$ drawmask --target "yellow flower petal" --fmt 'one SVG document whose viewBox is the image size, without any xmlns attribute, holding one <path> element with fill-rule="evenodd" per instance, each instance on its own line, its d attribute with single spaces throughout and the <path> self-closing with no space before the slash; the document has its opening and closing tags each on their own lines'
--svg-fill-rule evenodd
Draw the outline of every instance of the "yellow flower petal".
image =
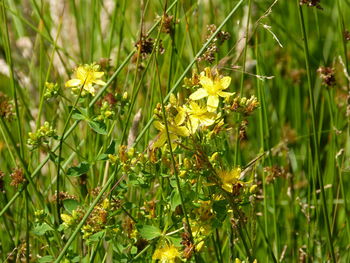
<svg viewBox="0 0 350 263">
<path fill-rule="evenodd" d="M 208 96 L 208 94 L 206 90 L 202 88 L 199 88 L 196 92 L 192 93 L 189 98 L 192 100 L 198 100 L 203 98 L 207 96 Z"/>
<path fill-rule="evenodd" d="M 207 104 L 208 108 L 207 106 L 209 112 L 213 112 L 217 109 L 219 102 L 219 100 L 218 96 L 208 96 Z"/>
<path fill-rule="evenodd" d="M 182 108 L 178 108 L 179 111 L 174 120 L 175 121 L 175 125 L 180 125 L 184 122 L 186 117 L 186 113 L 184 109 Z"/>
<path fill-rule="evenodd" d="M 204 126 L 208 126 L 212 125 L 215 121 L 214 117 L 213 119 L 212 119 L 208 117 L 204 118 L 200 118 L 200 123 Z"/>
<path fill-rule="evenodd" d="M 200 106 L 196 103 L 192 101 L 190 103 L 191 108 L 193 112 L 200 111 L 201 110 Z"/>
<path fill-rule="evenodd" d="M 156 121 L 153 123 L 156 128 L 157 129 L 161 131 L 163 131 L 165 129 L 164 125 L 160 122 L 158 121 Z"/>
<path fill-rule="evenodd" d="M 158 137 L 154 143 L 153 146 L 153 148 L 157 148 L 161 147 L 165 144 L 167 140 L 167 136 L 165 132 L 161 132 L 158 136 Z"/>
<path fill-rule="evenodd" d="M 93 77 L 96 79 L 103 77 L 104 73 L 105 72 L 93 72 Z"/>
<path fill-rule="evenodd" d="M 196 131 L 200 123 L 199 119 L 191 117 L 190 118 L 189 123 L 188 127 L 189 125 L 189 129 L 192 135 L 193 134 L 196 132 Z"/>
<path fill-rule="evenodd" d="M 79 85 L 84 85 L 84 89 L 82 92 L 82 96 L 83 96 L 87 93 L 89 93 L 93 95 L 95 94 L 95 90 L 93 86 L 94 84 L 101 85 L 106 85 L 106 83 L 98 78 L 101 78 L 104 74 L 104 72 L 99 72 L 99 65 L 98 65 L 94 63 L 89 65 L 87 64 L 79 66 L 76 68 L 74 74 L 75 74 L 75 78 L 66 82 L 66 87 L 72 87 L 73 92 L 75 92 L 79 91 L 76 87 L 81 86 Z"/>
<path fill-rule="evenodd" d="M 213 80 L 206 76 L 202 75 L 200 77 L 200 83 L 203 87 L 203 88 L 207 89 L 208 87 L 212 87 L 213 85 Z"/>
<path fill-rule="evenodd" d="M 85 82 L 84 89 L 85 90 L 87 91 L 94 96 L 95 94 L 95 90 L 91 83 L 86 84 Z"/>
<path fill-rule="evenodd" d="M 221 97 L 224 97 L 225 98 L 233 95 L 234 93 L 219 91 L 221 92 L 216 93 Z"/>
<path fill-rule="evenodd" d="M 174 132 L 178 135 L 186 137 L 189 136 L 189 131 L 186 127 L 182 126 L 178 126 L 180 127 L 175 127 Z"/>
<path fill-rule="evenodd" d="M 86 74 L 87 72 L 84 66 L 80 66 L 76 69 L 76 73 L 75 73 L 77 78 L 81 80 L 84 80 L 86 78 Z"/>
<path fill-rule="evenodd" d="M 101 86 L 105 86 L 106 84 L 107 83 L 101 80 L 94 80 L 93 83 Z"/>
<path fill-rule="evenodd" d="M 70 80 L 65 83 L 65 87 L 74 87 L 78 86 L 82 84 L 80 79 L 72 79 Z"/>
<path fill-rule="evenodd" d="M 227 77 L 224 77 L 220 79 L 220 83 L 222 87 L 222 89 L 224 89 L 228 88 L 231 82 L 231 77 L 225 76 Z"/>
</svg>

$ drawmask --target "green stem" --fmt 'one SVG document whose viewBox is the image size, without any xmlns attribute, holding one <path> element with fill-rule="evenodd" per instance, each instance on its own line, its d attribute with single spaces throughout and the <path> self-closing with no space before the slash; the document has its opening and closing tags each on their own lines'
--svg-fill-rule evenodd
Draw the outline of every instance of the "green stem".
<svg viewBox="0 0 350 263">
<path fill-rule="evenodd" d="M 27 190 L 26 188 L 24 197 L 25 201 L 25 212 L 26 230 L 26 262 L 29 263 L 30 261 L 30 244 L 29 239 L 30 235 L 29 214 L 29 204 L 28 198 L 29 200 L 29 194 Z"/>
<path fill-rule="evenodd" d="M 15 105 L 15 109 L 17 124 L 17 130 L 19 138 L 20 146 L 19 152 L 22 157 L 24 156 L 24 145 L 22 132 L 21 117 L 20 113 L 19 112 L 19 108 L 17 96 L 17 89 L 15 83 L 14 75 L 12 58 L 10 42 L 8 28 L 7 17 L 3 1 L 1 1 L 1 23 L 5 26 L 3 27 L 5 28 L 1 27 L 5 49 L 6 57 L 9 68 L 10 78 L 10 85 Z"/>
<path fill-rule="evenodd" d="M 243 52 L 243 59 L 242 72 L 240 82 L 240 91 L 239 95 L 242 96 L 243 94 L 244 79 L 246 64 L 247 50 L 249 38 L 250 15 L 251 13 L 251 0 L 249 0 L 248 3 L 248 12 L 246 24 L 245 40 L 245 44 Z M 238 164 L 239 160 L 240 153 L 239 148 L 240 144 L 239 129 L 239 124 L 236 130 L 235 154 L 234 165 L 235 166 Z M 237 118 L 237 124 L 241 122 L 241 118 L 239 115 Z"/>
<path fill-rule="evenodd" d="M 319 148 L 317 136 L 317 129 L 315 117 L 315 105 L 312 84 L 310 66 L 309 56 L 308 41 L 306 33 L 305 24 L 303 14 L 302 7 L 299 3 L 299 0 L 296 1 L 299 11 L 299 20 L 301 28 L 303 40 L 306 70 L 307 71 L 308 87 L 309 97 L 311 109 L 312 133 L 312 139 L 314 151 L 313 155 L 314 159 L 314 165 L 316 169 L 316 176 L 320 184 L 321 195 L 321 199 L 323 208 L 323 214 L 326 225 L 327 237 L 327 241 L 329 248 L 331 256 L 333 262 L 337 262 L 336 261 L 332 239 L 332 236 L 330 228 L 326 198 L 324 188 L 323 178 L 321 174 L 320 167 L 319 168 L 320 163 Z"/>
<path fill-rule="evenodd" d="M 65 123 L 59 143 L 59 149 L 57 165 L 56 187 L 56 204 L 58 223 L 59 224 L 61 223 L 60 210 L 60 200 L 59 196 L 60 190 L 60 178 L 61 160 L 63 145 L 63 140 L 64 142 L 66 132 L 71 118 L 74 110 L 75 110 L 79 100 L 81 97 L 82 92 L 84 88 L 86 79 L 85 79 L 83 84 L 80 89 L 79 94 L 76 99 L 74 104 L 70 111 Z"/>
</svg>

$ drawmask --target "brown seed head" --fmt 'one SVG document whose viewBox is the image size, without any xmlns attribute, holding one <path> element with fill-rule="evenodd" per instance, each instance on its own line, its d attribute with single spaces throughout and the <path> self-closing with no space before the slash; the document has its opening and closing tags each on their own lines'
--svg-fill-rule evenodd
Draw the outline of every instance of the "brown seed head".
<svg viewBox="0 0 350 263">
<path fill-rule="evenodd" d="M 300 5 L 307 5 L 309 7 L 315 7 L 322 10 L 323 9 L 320 4 L 320 1 L 322 0 L 300 0 Z"/>
<path fill-rule="evenodd" d="M 11 175 L 10 174 L 11 180 L 10 185 L 13 186 L 17 187 L 26 181 L 25 180 L 24 174 L 22 169 L 18 168 L 17 168 L 15 169 L 14 169 Z"/>
</svg>

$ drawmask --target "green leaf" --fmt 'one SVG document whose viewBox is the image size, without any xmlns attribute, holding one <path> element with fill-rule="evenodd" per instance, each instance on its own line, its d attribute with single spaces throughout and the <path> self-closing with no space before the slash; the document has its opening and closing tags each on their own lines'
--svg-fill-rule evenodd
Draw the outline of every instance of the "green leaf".
<svg viewBox="0 0 350 263">
<path fill-rule="evenodd" d="M 155 238 L 160 236 L 161 234 L 161 230 L 158 228 L 154 226 L 148 225 L 141 225 L 143 226 L 138 226 L 138 229 L 142 237 L 148 240 L 151 240 Z"/>
<path fill-rule="evenodd" d="M 54 257 L 49 255 L 45 256 L 44 256 L 39 259 L 38 260 L 39 263 L 43 263 L 52 262 L 54 261 Z"/>
<path fill-rule="evenodd" d="M 72 261 L 70 262 L 74 262 L 72 263 L 76 262 L 80 262 L 81 260 L 80 256 L 76 256 L 70 260 Z"/>
<path fill-rule="evenodd" d="M 175 211 L 176 207 L 181 204 L 181 200 L 180 195 L 177 189 L 174 189 L 171 194 L 170 201 L 171 207 L 171 211 Z"/>
<path fill-rule="evenodd" d="M 103 237 L 105 233 L 105 231 L 101 231 L 99 232 L 98 232 L 92 235 L 88 238 L 88 243 L 90 244 L 95 242 L 99 242 Z"/>
<path fill-rule="evenodd" d="M 88 172 L 90 166 L 89 163 L 85 162 L 83 162 L 78 165 L 79 166 L 74 167 L 70 167 L 67 171 L 67 176 L 71 176 L 74 177 L 79 176 Z"/>
<path fill-rule="evenodd" d="M 98 121 L 88 121 L 88 124 L 92 130 L 93 129 L 96 133 L 103 135 L 107 135 L 107 128 L 105 124 L 105 123 Z"/>
<path fill-rule="evenodd" d="M 58 163 L 59 159 L 57 155 L 55 153 L 51 152 L 50 151 L 49 156 L 50 160 L 55 163 Z M 60 159 L 61 159 L 61 163 L 62 162 L 65 160 L 62 156 Z"/>
<path fill-rule="evenodd" d="M 54 229 L 46 223 L 41 223 L 43 224 L 36 224 L 33 229 L 32 232 L 35 235 L 41 236 L 45 234 L 45 233 L 49 231 L 53 231 Z"/>
<path fill-rule="evenodd" d="M 114 154 L 115 152 L 115 144 L 116 144 L 115 140 L 113 140 L 106 150 L 106 152 L 104 153 L 109 154 Z"/>
<path fill-rule="evenodd" d="M 104 153 L 100 154 L 97 158 L 96 160 L 98 161 L 101 160 L 107 160 L 108 158 L 108 154 L 114 154 L 115 152 L 115 144 L 116 144 L 115 140 L 113 140 Z"/>
<path fill-rule="evenodd" d="M 169 236 L 166 238 L 169 238 L 175 246 L 179 247 L 181 246 L 181 242 L 183 241 L 181 237 L 177 237 Z"/>
<path fill-rule="evenodd" d="M 72 211 L 76 209 L 79 205 L 78 201 L 77 201 L 73 199 L 67 199 L 63 201 L 63 205 L 66 210 L 70 213 L 72 213 Z"/>
<path fill-rule="evenodd" d="M 78 120 L 86 120 L 87 118 L 86 116 L 81 113 L 78 109 L 74 109 L 72 113 L 72 118 Z"/>
<path fill-rule="evenodd" d="M 136 246 L 132 246 L 131 250 L 130 251 L 131 254 L 134 255 L 137 253 L 137 247 Z"/>
<path fill-rule="evenodd" d="M 214 201 L 213 206 L 213 210 L 214 210 L 216 214 L 216 218 L 220 221 L 223 222 L 227 214 L 227 204 L 228 204 L 226 200 L 220 200 L 218 201 Z"/>
</svg>

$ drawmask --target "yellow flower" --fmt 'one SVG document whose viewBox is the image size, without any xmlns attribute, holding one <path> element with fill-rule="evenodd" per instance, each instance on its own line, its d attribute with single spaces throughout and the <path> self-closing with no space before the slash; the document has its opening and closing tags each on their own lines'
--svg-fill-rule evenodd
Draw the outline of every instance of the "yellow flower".
<svg viewBox="0 0 350 263">
<path fill-rule="evenodd" d="M 202 87 L 197 90 L 188 97 L 192 100 L 198 100 L 203 98 L 208 97 L 207 102 L 207 107 L 209 112 L 213 112 L 217 109 L 219 102 L 219 97 L 225 98 L 234 94 L 232 93 L 222 91 L 227 89 L 231 82 L 231 78 L 227 76 L 225 77 L 220 76 L 217 71 L 214 78 L 211 73 L 210 68 L 205 68 L 205 75 L 203 71 L 200 76 L 200 83 Z"/>
<path fill-rule="evenodd" d="M 217 171 L 217 174 L 218 176 L 221 180 L 222 184 L 222 188 L 228 192 L 233 193 L 233 186 L 239 184 L 243 184 L 243 182 L 239 180 L 239 179 L 241 172 L 241 168 L 237 167 L 239 168 L 235 168 L 229 171 L 221 170 Z"/>
<path fill-rule="evenodd" d="M 245 263 L 245 261 L 242 261 L 238 258 L 236 258 L 234 263 Z M 257 262 L 256 258 L 253 262 L 253 263 L 257 263 Z"/>
<path fill-rule="evenodd" d="M 190 135 L 189 131 L 183 124 L 185 120 L 186 116 L 184 109 L 179 107 L 178 112 L 174 119 L 169 122 L 168 123 L 168 130 L 171 143 L 172 149 L 176 149 L 176 142 L 179 138 L 179 136 L 186 137 Z M 166 126 L 162 123 L 159 121 L 155 121 L 154 126 L 160 131 L 155 142 L 154 143 L 153 148 L 157 148 L 163 146 L 167 141 L 167 135 Z"/>
<path fill-rule="evenodd" d="M 74 92 L 79 91 L 82 86 L 83 86 L 83 90 L 81 95 L 83 96 L 87 93 L 89 93 L 94 96 L 95 95 L 95 91 L 94 84 L 102 86 L 106 85 L 106 83 L 99 78 L 103 78 L 104 72 L 97 71 L 100 69 L 99 65 L 98 65 L 94 63 L 89 65 L 88 64 L 82 65 L 77 67 L 74 73 L 75 77 L 65 83 L 66 88 L 67 87 L 71 87 Z"/>
<path fill-rule="evenodd" d="M 61 218 L 64 223 L 68 226 L 72 225 L 74 222 L 74 221 L 73 217 L 67 214 L 61 214 Z"/>
<path fill-rule="evenodd" d="M 192 101 L 187 109 L 187 107 L 185 107 L 185 109 L 189 118 L 189 124 L 188 122 L 189 129 L 192 134 L 196 132 L 197 128 L 201 125 L 205 127 L 211 125 L 215 122 L 216 114 L 212 112 L 208 112 L 206 107 L 202 107 L 200 106 L 196 103 Z"/>
<path fill-rule="evenodd" d="M 156 259 L 160 260 L 161 263 L 171 263 L 175 262 L 176 257 L 178 257 L 180 256 L 179 252 L 175 246 L 173 245 L 167 245 L 164 247 L 156 249 L 152 257 L 153 260 L 157 260 Z"/>
</svg>

